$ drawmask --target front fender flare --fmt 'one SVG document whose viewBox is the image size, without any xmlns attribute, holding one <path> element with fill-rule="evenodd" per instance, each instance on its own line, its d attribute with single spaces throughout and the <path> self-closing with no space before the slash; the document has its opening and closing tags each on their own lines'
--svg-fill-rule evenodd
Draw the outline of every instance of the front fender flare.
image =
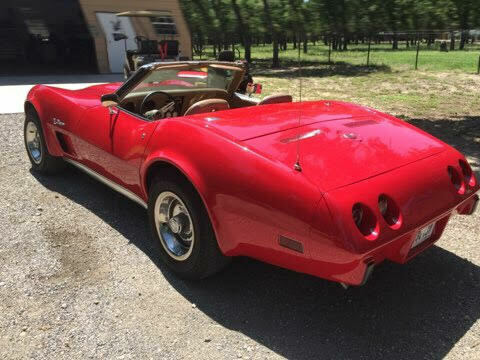
<svg viewBox="0 0 480 360">
<path fill-rule="evenodd" d="M 51 131 L 49 131 L 48 125 L 46 120 L 47 116 L 46 112 L 41 102 L 37 96 L 38 92 L 42 91 L 46 88 L 42 85 L 36 85 L 30 90 L 24 103 L 24 109 L 26 114 L 29 105 L 31 105 L 36 113 L 41 124 L 44 137 L 48 152 L 53 155 L 58 155 L 59 151 L 60 150 L 55 147 L 55 143 L 53 137 L 54 136 Z"/>
</svg>

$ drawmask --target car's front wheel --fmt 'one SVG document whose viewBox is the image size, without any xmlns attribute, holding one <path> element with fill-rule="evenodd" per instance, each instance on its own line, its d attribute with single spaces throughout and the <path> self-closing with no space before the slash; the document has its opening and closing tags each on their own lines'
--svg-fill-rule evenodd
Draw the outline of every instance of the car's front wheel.
<svg viewBox="0 0 480 360">
<path fill-rule="evenodd" d="M 228 263 L 229 259 L 222 254 L 219 248 L 207 213 L 201 199 L 191 185 L 182 179 L 175 179 L 169 180 L 155 179 L 150 190 L 148 208 L 150 224 L 155 242 L 158 246 L 160 255 L 164 263 L 175 273 L 182 278 L 193 279 L 202 279 L 220 270 Z"/>
<path fill-rule="evenodd" d="M 27 111 L 26 114 L 24 126 L 24 139 L 26 150 L 32 166 L 32 169 L 38 172 L 46 174 L 51 174 L 60 171 L 63 167 L 64 163 L 61 158 L 50 155 L 44 139 L 41 123 L 37 115 L 34 111 Z"/>
</svg>

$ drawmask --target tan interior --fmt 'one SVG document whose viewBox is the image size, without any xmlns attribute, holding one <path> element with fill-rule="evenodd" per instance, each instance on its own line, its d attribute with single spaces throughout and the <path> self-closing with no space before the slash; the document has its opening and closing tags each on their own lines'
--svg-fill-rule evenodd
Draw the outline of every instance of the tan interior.
<svg viewBox="0 0 480 360">
<path fill-rule="evenodd" d="M 266 97 L 262 100 L 237 93 L 229 96 L 227 91 L 219 89 L 213 89 L 206 88 L 202 89 L 193 89 L 179 90 L 179 89 L 164 91 L 171 95 L 180 108 L 179 116 L 187 115 L 186 111 L 195 104 L 203 102 L 207 100 L 222 100 L 229 106 L 221 110 L 229 108 L 239 108 L 260 105 L 274 104 L 288 102 L 292 102 L 292 97 L 289 95 L 271 95 Z M 149 92 L 142 92 L 127 95 L 122 101 L 120 106 L 126 110 L 140 115 L 140 107 L 143 100 Z M 164 94 L 158 94 L 150 99 L 146 105 L 144 110 L 148 111 L 161 108 L 167 104 L 169 100 Z M 199 106 L 199 109 L 203 109 L 204 111 L 195 110 L 195 113 L 206 112 L 211 112 L 208 107 Z M 218 108 L 214 111 L 220 111 Z"/>
<path fill-rule="evenodd" d="M 275 104 L 283 103 L 292 102 L 292 96 L 287 94 L 275 94 L 267 96 L 258 103 L 258 105 L 262 105 Z"/>
<path fill-rule="evenodd" d="M 192 105 L 188 108 L 184 114 L 184 116 L 199 114 L 203 113 L 214 112 L 218 111 L 227 110 L 230 108 L 228 103 L 226 100 L 214 98 L 215 99 L 208 99 L 197 102 Z"/>
<path fill-rule="evenodd" d="M 223 110 L 230 108 L 239 108 L 267 104 L 271 104 L 285 102 L 291 102 L 293 98 L 289 95 L 271 95 L 266 97 L 262 100 L 235 92 L 243 78 L 245 70 L 243 63 L 213 62 L 204 62 L 205 65 L 225 69 L 229 69 L 237 71 L 235 77 L 231 82 L 228 89 L 224 90 L 215 88 L 195 88 L 160 90 L 159 94 L 155 94 L 151 96 L 144 106 L 143 115 L 141 112 L 141 105 L 146 96 L 155 91 L 151 89 L 147 91 L 135 92 L 126 95 L 120 102 L 120 106 L 126 110 L 142 116 L 147 112 L 154 110 L 159 110 L 166 105 L 173 99 L 176 104 L 176 110 L 177 116 L 184 116 L 188 109 L 188 113 L 198 113 Z M 170 69 L 184 69 L 182 70 L 194 69 L 199 66 L 199 62 L 177 62 L 173 63 L 159 63 L 155 64 L 155 70 Z M 161 92 L 169 94 L 172 98 L 166 96 Z M 198 103 L 198 106 L 193 106 Z"/>
<path fill-rule="evenodd" d="M 210 99 L 220 99 L 228 101 L 229 97 L 227 91 L 219 89 L 210 89 L 206 88 L 204 89 L 172 90 L 164 91 L 171 95 L 180 106 L 180 116 L 184 114 L 188 108 L 189 108 L 194 104 L 200 101 Z M 131 112 L 139 114 L 140 112 L 140 107 L 143 100 L 148 93 L 141 92 L 128 95 L 124 98 L 121 104 L 121 107 Z M 167 104 L 168 100 L 165 95 L 159 94 L 157 96 L 153 96 L 147 105 L 145 110 L 159 109 Z"/>
</svg>

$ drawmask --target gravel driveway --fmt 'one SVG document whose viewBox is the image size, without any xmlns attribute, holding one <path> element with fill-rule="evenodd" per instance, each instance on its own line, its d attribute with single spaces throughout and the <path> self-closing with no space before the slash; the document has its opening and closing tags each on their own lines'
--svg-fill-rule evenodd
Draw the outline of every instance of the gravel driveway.
<svg viewBox="0 0 480 360">
<path fill-rule="evenodd" d="M 39 359 L 129 358 L 246 359 L 282 358 L 301 359 L 322 358 L 326 359 L 341 358 L 437 359 L 445 357 L 459 359 L 480 359 L 480 211 L 471 217 L 453 217 L 440 243 L 404 266 L 386 263 L 377 269 L 366 286 L 344 290 L 337 284 L 270 266 L 248 259 L 236 259 L 229 268 L 216 277 L 195 283 L 177 280 L 157 260 L 157 255 L 151 246 L 145 210 L 74 169 L 69 169 L 59 177 L 44 177 L 32 173 L 23 146 L 23 115 L 0 115 L 0 236 L 0 359 L 34 358 Z"/>
</svg>

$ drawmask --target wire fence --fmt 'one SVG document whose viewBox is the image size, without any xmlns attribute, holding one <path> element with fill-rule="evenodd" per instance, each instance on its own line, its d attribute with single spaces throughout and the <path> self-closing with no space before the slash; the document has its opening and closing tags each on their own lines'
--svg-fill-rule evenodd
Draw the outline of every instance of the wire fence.
<svg viewBox="0 0 480 360">
<path fill-rule="evenodd" d="M 451 40 L 430 36 L 428 39 L 423 35 L 414 35 L 410 38 L 395 40 L 395 45 L 393 39 L 364 39 L 348 43 L 345 49 L 334 49 L 331 41 L 324 41 L 308 42 L 306 54 L 301 50 L 300 58 L 303 63 L 308 65 L 323 64 L 343 64 L 351 66 L 386 67 L 393 69 L 408 70 L 457 71 L 480 74 L 480 34 L 463 43 L 463 49 L 459 50 L 460 40 L 454 42 L 454 50 L 451 50 Z M 273 49 L 271 44 L 255 44 L 252 48 L 252 62 L 262 62 L 267 67 L 271 62 Z M 298 48 L 295 48 L 293 42 L 282 45 L 279 54 L 281 66 L 298 63 Z M 195 59 L 210 59 L 214 57 L 213 48 L 208 46 L 203 48 L 201 52 L 195 55 Z M 235 45 L 236 55 L 242 57 L 245 53 L 242 45 Z"/>
<path fill-rule="evenodd" d="M 418 41 L 417 43 L 407 45 L 406 42 L 399 42 L 397 49 L 393 50 L 391 43 L 379 43 L 367 42 L 363 44 L 358 44 L 350 45 L 347 50 L 343 51 L 333 50 L 329 47 L 321 46 L 317 49 L 313 46 L 312 52 L 318 51 L 318 56 L 325 58 L 328 63 L 344 62 L 357 65 L 374 66 L 389 66 L 393 68 L 433 70 L 458 70 L 471 73 L 480 73 L 480 43 L 473 43 L 465 44 L 463 50 L 449 50 L 448 42 L 437 41 L 430 43 Z"/>
</svg>

